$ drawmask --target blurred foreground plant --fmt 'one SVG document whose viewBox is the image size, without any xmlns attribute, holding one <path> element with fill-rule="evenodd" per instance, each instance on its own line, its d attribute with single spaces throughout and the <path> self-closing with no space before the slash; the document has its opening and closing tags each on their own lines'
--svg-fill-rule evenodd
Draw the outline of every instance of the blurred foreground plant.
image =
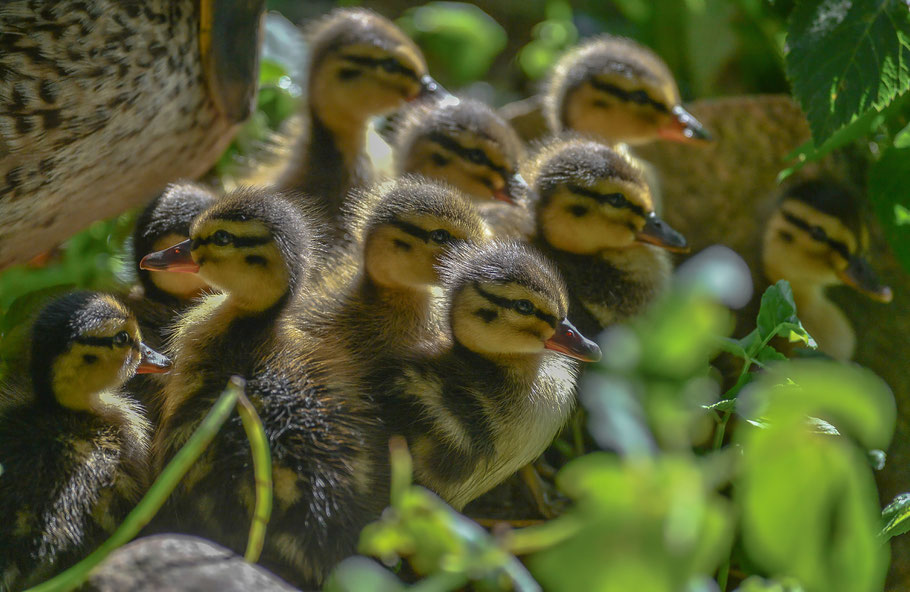
<svg viewBox="0 0 910 592">
<path fill-rule="evenodd" d="M 557 476 L 558 485 L 575 502 L 564 515 L 540 525 L 488 534 L 420 487 L 409 487 L 410 460 L 400 443 L 393 451 L 394 488 L 391 507 L 361 534 L 361 551 L 394 566 L 405 560 L 421 579 L 413 590 L 456 590 L 470 583 L 478 590 L 534 589 L 623 591 L 725 590 L 738 583 L 740 592 L 787 590 L 863 592 L 881 589 L 888 563 L 887 535 L 905 530 L 910 503 L 901 499 L 888 511 L 885 535 L 867 451 L 886 448 L 894 430 L 894 399 L 883 381 L 861 367 L 820 359 L 788 360 L 773 347 L 777 336 L 809 346 L 814 344 L 799 322 L 788 284 L 779 282 L 764 294 L 755 332 L 740 341 L 721 337 L 731 318 L 720 294 L 701 281 L 678 287 L 643 317 L 603 335 L 604 361 L 588 370 L 580 388 L 593 438 L 609 452 L 595 452 L 570 461 Z M 352 558 L 338 567 L 328 588 L 334 592 L 365 589 L 402 590 L 406 587 L 396 576 L 366 558 Z M 723 397 L 708 364 L 721 351 L 733 352 L 744 365 Z M 516 562 L 521 555 L 534 580 Z"/>
</svg>

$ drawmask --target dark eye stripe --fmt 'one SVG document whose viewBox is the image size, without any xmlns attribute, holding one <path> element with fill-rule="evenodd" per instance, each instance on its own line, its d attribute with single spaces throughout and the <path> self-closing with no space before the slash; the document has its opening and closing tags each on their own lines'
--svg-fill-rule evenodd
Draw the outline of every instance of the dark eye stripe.
<svg viewBox="0 0 910 592">
<path fill-rule="evenodd" d="M 434 231 L 428 231 L 415 225 L 400 219 L 395 219 L 388 222 L 393 226 L 397 227 L 404 232 L 426 243 L 429 243 L 434 240 L 432 236 Z M 460 239 L 451 235 L 444 243 L 448 245 L 452 245 L 464 242 Z"/>
<path fill-rule="evenodd" d="M 573 193 L 594 199 L 600 203 L 607 203 L 616 207 L 627 209 L 642 217 L 647 217 L 647 213 L 644 208 L 629 201 L 623 194 L 619 193 L 603 194 L 574 184 L 567 187 Z"/>
<path fill-rule="evenodd" d="M 81 335 L 75 337 L 74 341 L 79 344 L 103 347 L 107 347 L 114 348 L 114 337 L 107 337 L 87 336 Z M 135 340 L 130 336 L 126 342 L 130 347 L 134 348 L 138 347 Z"/>
<path fill-rule="evenodd" d="M 517 311 L 517 304 L 518 300 L 514 300 L 485 291 L 478 282 L 474 282 L 474 287 L 477 292 L 486 299 L 495 305 L 504 308 L 512 309 Z M 535 306 L 534 308 L 533 315 L 555 328 L 558 321 L 555 316 L 545 313 Z"/>
<path fill-rule="evenodd" d="M 232 242 L 235 247 L 248 247 L 262 245 L 271 242 L 271 237 L 265 236 L 240 236 L 234 235 Z M 212 243 L 213 241 L 213 235 L 205 238 L 199 238 L 193 239 L 191 246 L 191 250 L 194 250 L 200 246 Z"/>
<path fill-rule="evenodd" d="M 641 90 L 633 91 L 628 91 L 612 84 L 595 79 L 591 79 L 591 85 L 600 90 L 627 102 L 634 102 L 638 104 L 645 104 L 649 105 L 661 113 L 669 113 L 669 109 L 665 104 L 650 97 L 646 92 Z"/>
<path fill-rule="evenodd" d="M 813 226 L 803 219 L 783 209 L 782 214 L 784 219 L 794 226 L 808 233 L 813 240 L 824 243 L 837 252 L 846 259 L 849 259 L 851 255 L 849 249 L 846 244 L 841 241 L 830 238 L 821 227 Z M 824 233 L 821 239 L 816 237 Z"/>
<path fill-rule="evenodd" d="M 439 132 L 433 132 L 428 135 L 428 139 L 433 142 L 449 151 L 459 155 L 463 160 L 472 161 L 470 154 L 473 150 L 479 150 L 480 159 L 480 164 L 498 173 L 505 179 L 511 175 L 504 167 L 496 165 L 483 150 L 466 148 L 453 139 Z"/>
<path fill-rule="evenodd" d="M 381 67 L 385 64 L 393 64 L 392 71 L 406 76 L 415 80 L 419 80 L 417 73 L 412 69 L 404 65 L 393 58 L 375 58 L 366 56 L 350 55 L 341 55 L 342 59 L 355 64 L 374 68 Z"/>
</svg>

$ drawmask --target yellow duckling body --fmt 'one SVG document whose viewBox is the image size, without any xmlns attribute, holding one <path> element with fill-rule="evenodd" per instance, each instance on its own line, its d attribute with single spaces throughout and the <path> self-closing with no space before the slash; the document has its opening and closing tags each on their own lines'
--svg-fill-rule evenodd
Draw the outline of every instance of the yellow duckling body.
<svg viewBox="0 0 910 592">
<path fill-rule="evenodd" d="M 33 585 L 78 561 L 109 535 L 144 492 L 149 480 L 148 463 L 150 428 L 141 408 L 119 390 L 136 372 L 165 371 L 169 361 L 143 344 L 136 319 L 114 297 L 90 292 L 74 292 L 54 300 L 40 312 L 33 327 L 28 380 L 4 384 L 0 401 L 0 456 L 4 465 L 0 482 L 0 516 L 7 528 L 0 546 L 0 588 L 17 589 Z"/>
<path fill-rule="evenodd" d="M 307 82 L 307 101 L 303 124 L 295 125 L 305 129 L 296 140 L 285 169 L 278 177 L 278 187 L 304 192 L 302 198 L 319 205 L 331 220 L 338 221 L 344 199 L 350 189 L 367 185 L 372 181 L 372 166 L 364 149 L 367 124 L 370 117 L 392 112 L 423 93 L 435 92 L 437 85 L 427 73 L 426 63 L 418 47 L 392 22 L 372 11 L 348 8 L 335 10 L 313 24 L 309 32 L 310 48 Z"/>
<path fill-rule="evenodd" d="M 668 284 L 672 271 L 672 261 L 667 250 L 686 250 L 686 240 L 656 215 L 648 186 L 641 171 L 631 159 L 603 144 L 588 140 L 569 137 L 555 140 L 541 149 L 527 164 L 525 172 L 535 198 L 534 207 L 537 231 L 534 243 L 555 262 L 567 283 L 571 301 L 569 317 L 584 334 L 597 334 L 605 327 L 641 313 Z"/>
<path fill-rule="evenodd" d="M 588 361 L 600 358 L 598 346 L 583 337 L 566 319 L 568 304 L 565 288 L 553 266 L 529 248 L 517 243 L 495 243 L 457 249 L 439 266 L 443 277 L 450 337 L 389 365 L 383 386 L 375 392 L 384 405 L 390 432 L 405 435 L 414 459 L 416 480 L 459 508 L 505 479 L 544 451 L 566 420 L 575 403 L 576 364 L 565 355 Z"/>
<path fill-rule="evenodd" d="M 313 261 L 320 257 L 317 237 L 294 204 L 269 190 L 240 189 L 230 193 L 194 221 L 188 241 L 145 257 L 143 267 L 154 270 L 180 268 L 195 272 L 223 294 L 209 296 L 188 312 L 178 325 L 171 344 L 176 360 L 173 377 L 165 385 L 162 424 L 153 444 L 158 467 L 173 457 L 208 411 L 233 374 L 246 378 L 245 394 L 256 407 L 269 440 L 272 459 L 275 501 L 261 562 L 282 577 L 302 587 L 318 587 L 333 565 L 355 551 L 359 532 L 387 504 L 387 444 L 379 425 L 378 413 L 364 396 L 357 369 L 339 343 L 316 343 L 301 320 L 298 302 L 311 282 Z M 169 529 L 197 534 L 217 541 L 239 552 L 245 545 L 254 503 L 254 481 L 245 433 L 238 418 L 233 418 L 218 434 L 205 455 L 183 480 L 162 522 Z"/>
</svg>

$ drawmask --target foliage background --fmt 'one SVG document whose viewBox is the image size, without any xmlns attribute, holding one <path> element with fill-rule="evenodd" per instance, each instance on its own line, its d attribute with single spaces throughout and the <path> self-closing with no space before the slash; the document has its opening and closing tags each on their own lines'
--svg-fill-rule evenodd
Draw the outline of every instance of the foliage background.
<svg viewBox="0 0 910 592">
<path fill-rule="evenodd" d="M 826 416 L 830 403 L 809 397 L 794 407 L 775 408 L 777 381 L 753 395 L 780 424 L 774 429 L 738 430 L 731 441 L 717 426 L 764 421 L 764 413 L 741 414 L 735 401 L 706 411 L 701 406 L 719 403 L 679 398 L 701 376 L 708 353 L 719 347 L 707 337 L 723 330 L 716 295 L 692 298 L 681 291 L 657 314 L 625 335 L 641 348 L 660 348 L 655 332 L 676 352 L 701 347 L 701 355 L 672 371 L 636 362 L 604 369 L 608 382 L 587 387 L 589 411 L 596 416 L 605 393 L 625 392 L 642 405 L 630 422 L 629 440 L 598 443 L 624 453 L 620 458 L 590 455 L 577 460 L 560 475 L 560 484 L 579 505 L 556 527 L 514 535 L 520 543 L 492 539 L 463 525 L 407 485 L 400 475 L 391 519 L 364 536 L 364 550 L 388 560 L 415 554 L 415 548 L 438 542 L 421 571 L 446 590 L 476 580 L 478 587 L 498 588 L 504 579 L 521 588 L 525 574 L 508 551 L 535 550 L 529 563 L 535 577 L 552 589 L 570 589 L 610 572 L 613 589 L 668 590 L 685 580 L 689 590 L 716 590 L 712 577 L 725 581 L 731 555 L 737 569 L 769 578 L 744 582 L 740 590 L 859 590 L 880 588 L 881 545 L 870 538 L 869 505 L 875 496 L 863 450 L 888 446 L 889 411 L 868 401 L 887 400 L 873 378 L 845 371 L 841 385 L 825 382 L 798 366 L 775 376 L 787 385 L 797 375 L 842 406 Z M 910 259 L 910 211 L 904 188 L 910 184 L 908 106 L 910 29 L 906 6 L 898 1 L 631 0 L 566 2 L 561 0 L 413 3 L 385 0 L 363 4 L 397 20 L 424 48 L 432 72 L 446 86 L 500 105 L 533 93 L 550 63 L 582 37 L 602 32 L 630 36 L 655 49 L 667 61 L 686 100 L 742 94 L 792 92 L 807 111 L 815 140 L 796 154 L 795 167 L 840 147 L 850 156 L 855 183 L 869 187 L 869 207 L 895 254 L 906 266 Z M 0 353 L 9 354 L 19 343 L 19 330 L 41 294 L 67 285 L 109 290 L 131 282 L 127 239 L 136 213 L 131 211 L 115 219 L 96 223 L 41 261 L 0 272 Z M 260 108 L 215 169 L 225 175 L 293 110 L 300 90 L 294 77 L 304 56 L 291 34 L 273 25 L 261 79 Z M 296 24 L 327 12 L 335 3 L 269 0 L 268 5 Z M 364 563 L 338 573 L 338 589 L 359 589 L 344 579 L 363 577 L 392 591 L 401 584 Z M 801 420 L 816 413 L 850 434 L 835 443 L 803 430 Z M 910 560 L 905 543 L 895 555 L 892 587 L 906 590 Z M 735 352 L 762 367 L 776 357 L 772 352 L 743 342 Z M 730 467 L 744 446 L 763 450 L 762 462 Z M 774 498 L 784 484 L 800 484 L 803 499 Z M 900 503 L 885 516 L 899 533 L 906 514 Z M 643 461 L 624 447 L 651 441 Z M 702 317 L 701 334 L 677 322 Z M 586 556 L 586 551 L 607 545 L 616 555 Z M 692 435 L 700 430 L 714 433 L 710 447 Z M 731 494 L 732 483 L 743 475 L 754 477 Z M 420 532 L 420 520 L 439 520 L 435 527 Z M 829 529 L 846 528 L 846 539 Z M 810 451 L 792 459 L 793 450 Z M 618 524 L 615 513 L 630 517 Z"/>
</svg>

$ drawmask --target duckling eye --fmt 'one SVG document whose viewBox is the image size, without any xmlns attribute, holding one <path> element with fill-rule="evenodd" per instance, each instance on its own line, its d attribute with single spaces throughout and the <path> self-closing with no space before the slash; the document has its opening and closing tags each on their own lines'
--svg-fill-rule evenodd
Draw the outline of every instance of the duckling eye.
<svg viewBox="0 0 910 592">
<path fill-rule="evenodd" d="M 85 354 L 84 353 L 83 358 L 84 363 L 88 364 L 92 364 L 98 360 L 97 356 L 90 354 Z"/>
<path fill-rule="evenodd" d="M 525 300 L 519 300 L 514 302 L 513 307 L 517 312 L 523 315 L 531 315 L 534 311 L 534 306 L 532 302 L 528 300 L 524 299 Z"/>
<path fill-rule="evenodd" d="M 810 228 L 810 234 L 813 239 L 817 241 L 827 241 L 827 235 L 825 231 L 822 227 L 818 226 L 814 226 Z"/>
<path fill-rule="evenodd" d="M 125 331 L 121 331 L 112 338 L 112 342 L 114 346 L 122 346 L 127 344 L 130 340 L 129 334 Z"/>
<path fill-rule="evenodd" d="M 394 73 L 400 69 L 400 66 L 397 60 L 393 58 L 386 58 L 381 60 L 378 65 L 385 71 L 389 73 Z"/>
<path fill-rule="evenodd" d="M 616 207 L 622 207 L 626 201 L 625 196 L 621 193 L 612 193 L 604 196 L 606 202 L 610 205 Z"/>
<path fill-rule="evenodd" d="M 214 244 L 218 246 L 225 246 L 230 244 L 234 241 L 234 236 L 230 233 L 224 230 L 218 230 L 213 234 L 211 239 Z"/>
<path fill-rule="evenodd" d="M 642 90 L 638 90 L 629 93 L 627 95 L 632 102 L 639 104 L 645 104 L 649 102 L 650 98 L 646 92 Z"/>
<path fill-rule="evenodd" d="M 483 164 L 486 159 L 486 155 L 482 150 L 478 149 L 470 149 L 465 151 L 465 158 L 469 161 L 476 164 Z"/>
<path fill-rule="evenodd" d="M 588 212 L 588 208 L 584 206 L 578 205 L 573 205 L 568 208 L 569 212 L 574 216 L 579 218 L 585 216 Z"/>
<path fill-rule="evenodd" d="M 443 229 L 437 229 L 430 232 L 429 236 L 432 241 L 439 244 L 442 244 L 450 242 L 453 240 L 453 236 L 447 230 Z"/>
</svg>

